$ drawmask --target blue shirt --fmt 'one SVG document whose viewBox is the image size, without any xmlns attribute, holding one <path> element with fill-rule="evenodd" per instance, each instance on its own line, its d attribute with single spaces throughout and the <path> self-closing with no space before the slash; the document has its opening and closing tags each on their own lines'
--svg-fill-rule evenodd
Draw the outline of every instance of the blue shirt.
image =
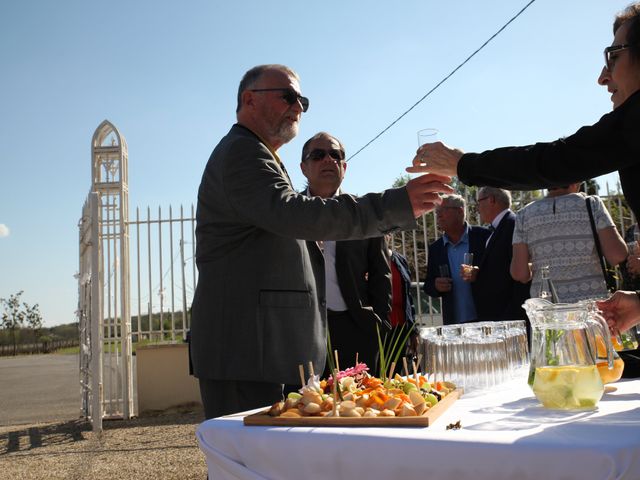
<svg viewBox="0 0 640 480">
<path fill-rule="evenodd" d="M 461 323 L 476 320 L 477 315 L 471 289 L 471 284 L 463 280 L 460 274 L 460 267 L 463 263 L 464 258 L 464 254 L 469 252 L 469 226 L 465 222 L 465 229 L 463 234 L 460 239 L 456 244 L 452 243 L 447 234 L 443 234 L 443 242 L 447 252 L 452 281 L 452 288 L 451 292 L 453 300 L 453 314 L 454 323 Z"/>
</svg>

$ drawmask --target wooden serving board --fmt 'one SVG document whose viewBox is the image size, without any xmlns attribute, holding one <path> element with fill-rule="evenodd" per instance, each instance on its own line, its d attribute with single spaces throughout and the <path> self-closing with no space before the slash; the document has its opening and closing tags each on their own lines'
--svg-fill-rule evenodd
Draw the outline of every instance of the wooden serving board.
<svg viewBox="0 0 640 480">
<path fill-rule="evenodd" d="M 427 427 L 433 424 L 439 416 L 447 410 L 462 394 L 462 389 L 458 388 L 450 393 L 422 416 L 402 417 L 317 417 L 312 416 L 295 418 L 284 417 L 275 417 L 268 415 L 267 410 L 243 417 L 244 425 L 251 426 L 308 426 L 331 427 Z"/>
</svg>

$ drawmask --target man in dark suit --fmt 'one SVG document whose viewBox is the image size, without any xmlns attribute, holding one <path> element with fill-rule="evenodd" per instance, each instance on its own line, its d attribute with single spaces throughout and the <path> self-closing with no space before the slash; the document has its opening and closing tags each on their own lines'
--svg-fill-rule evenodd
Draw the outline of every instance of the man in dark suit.
<svg viewBox="0 0 640 480">
<path fill-rule="evenodd" d="M 340 368 L 353 366 L 357 357 L 359 362 L 365 362 L 372 373 L 377 371 L 376 367 L 378 348 L 376 326 L 383 337 L 388 324 L 391 290 L 391 273 L 384 236 L 358 240 L 333 241 L 329 240 L 321 242 L 324 260 L 329 333 L 332 347 L 339 355 Z M 303 146 L 300 167 L 307 181 L 306 195 L 331 198 L 342 192 L 340 188 L 347 168 L 344 146 L 338 139 L 325 132 L 320 132 L 309 139 Z M 329 365 L 325 369 L 325 375 L 329 374 Z"/>
<path fill-rule="evenodd" d="M 492 233 L 487 242 L 485 251 L 481 261 L 469 279 L 474 285 L 474 296 L 479 320 L 503 320 L 528 319 L 521 306 L 529 296 L 530 283 L 524 284 L 516 281 L 511 277 L 510 270 L 513 249 L 512 242 L 516 216 L 510 209 L 511 203 L 511 195 L 509 191 L 493 187 L 483 187 L 478 190 L 476 200 L 481 221 L 489 224 Z"/>
<path fill-rule="evenodd" d="M 428 175 L 415 178 L 404 187 L 361 197 L 342 195 L 329 199 L 301 195 L 295 191 L 277 153 L 278 149 L 295 137 L 302 112 L 307 110 L 310 101 L 301 95 L 298 75 L 283 65 L 262 65 L 246 72 L 238 88 L 237 122 L 214 149 L 206 166 L 198 192 L 196 240 L 196 259 L 199 277 L 192 305 L 191 354 L 195 376 L 199 379 L 202 400 L 207 418 L 263 406 L 281 400 L 283 384 L 299 384 L 298 365 L 313 362 L 315 371 L 323 370 L 326 356 L 326 313 L 323 262 L 319 247 L 309 248 L 304 240 L 351 239 L 374 237 L 393 230 L 416 228 L 415 218 L 440 203 L 438 192 L 449 192 L 448 177 Z"/>
<path fill-rule="evenodd" d="M 476 264 L 481 260 L 490 231 L 482 227 L 468 225 L 466 221 L 466 202 L 460 195 L 444 195 L 440 206 L 436 207 L 436 222 L 443 235 L 429 246 L 428 250 L 427 273 L 423 289 L 429 296 L 442 298 L 442 312 L 444 324 L 465 323 L 476 319 L 476 307 L 473 293 L 474 285 L 463 280 L 461 267 L 465 253 L 473 253 L 473 263 Z"/>
</svg>

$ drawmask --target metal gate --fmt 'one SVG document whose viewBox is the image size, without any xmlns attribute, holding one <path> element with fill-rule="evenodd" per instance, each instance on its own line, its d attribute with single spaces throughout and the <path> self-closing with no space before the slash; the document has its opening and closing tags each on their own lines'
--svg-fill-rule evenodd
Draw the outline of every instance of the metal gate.
<svg viewBox="0 0 640 480">
<path fill-rule="evenodd" d="M 134 395 L 132 366 L 129 300 L 128 171 L 127 147 L 125 139 L 111 123 L 104 120 L 95 132 L 92 141 L 92 184 L 79 225 L 80 232 L 79 291 L 80 364 L 83 414 L 91 419 L 94 430 L 101 430 L 103 418 L 129 418 L 134 415 Z"/>
</svg>

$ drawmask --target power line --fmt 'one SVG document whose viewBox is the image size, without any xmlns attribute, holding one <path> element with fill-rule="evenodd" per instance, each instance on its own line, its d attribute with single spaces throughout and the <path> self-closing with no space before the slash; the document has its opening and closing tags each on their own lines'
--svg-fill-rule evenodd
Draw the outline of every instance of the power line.
<svg viewBox="0 0 640 480">
<path fill-rule="evenodd" d="M 460 64 L 430 90 L 421 98 L 367 143 L 346 160 L 348 162 L 375 141 L 411 111 L 444 83 L 478 53 L 505 29 L 537 0 L 532 0 L 522 8 L 522 9 L 487 40 Z"/>
</svg>

